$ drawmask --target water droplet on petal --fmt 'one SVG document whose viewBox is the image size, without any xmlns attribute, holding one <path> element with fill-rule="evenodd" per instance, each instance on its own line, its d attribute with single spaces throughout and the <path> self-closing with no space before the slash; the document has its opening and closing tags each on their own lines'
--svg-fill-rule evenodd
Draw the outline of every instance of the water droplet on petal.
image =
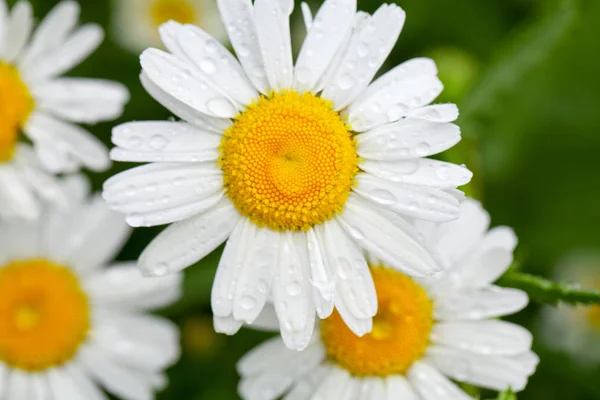
<svg viewBox="0 0 600 400">
<path fill-rule="evenodd" d="M 220 117 L 226 118 L 234 116 L 236 112 L 235 106 L 227 99 L 223 97 L 217 97 L 212 99 L 208 100 L 206 105 L 209 111 L 215 115 L 215 116 Z"/>
</svg>

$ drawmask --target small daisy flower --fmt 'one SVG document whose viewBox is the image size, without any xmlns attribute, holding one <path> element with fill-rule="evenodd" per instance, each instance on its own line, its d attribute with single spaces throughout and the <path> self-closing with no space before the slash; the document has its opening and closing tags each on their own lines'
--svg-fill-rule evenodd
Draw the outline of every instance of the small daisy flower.
<svg viewBox="0 0 600 400">
<path fill-rule="evenodd" d="M 560 304 L 556 307 L 545 307 L 542 311 L 541 317 L 540 332 L 545 342 L 550 346 L 573 356 L 575 360 L 585 363 L 595 363 L 600 361 L 600 349 L 597 344 L 600 339 L 600 306 L 572 306 L 565 304 Z M 593 289 L 600 290 L 600 254 L 592 251 L 571 254 L 560 262 L 555 273 L 555 279 L 560 282 L 575 284 L 584 289 Z"/>
<path fill-rule="evenodd" d="M 211 302 L 217 331 L 231 334 L 256 319 L 269 296 L 273 297 L 287 346 L 303 349 L 312 335 L 315 317 L 328 318 L 335 306 L 359 336 L 370 331 L 378 300 L 362 250 L 370 251 L 388 265 L 412 276 L 430 276 L 442 268 L 407 220 L 415 218 L 439 222 L 457 218 L 462 193 L 454 188 L 469 181 L 471 173 L 463 167 L 425 158 L 455 145 L 460 139 L 460 129 L 451 123 L 457 116 L 456 105 L 428 105 L 443 90 L 432 60 L 412 59 L 370 83 L 396 42 L 406 14 L 396 5 L 384 5 L 372 15 L 356 11 L 356 0 L 326 0 L 314 20 L 306 6 L 302 9 L 310 28 L 294 68 L 288 24 L 294 1 L 248 0 L 222 0 L 217 2 L 239 60 L 199 27 L 171 22 L 161 26 L 161 36 L 169 52 L 149 48 L 141 55 L 142 81 L 149 93 L 184 121 L 180 122 L 135 122 L 122 125 L 113 130 L 113 160 L 152 163 L 132 169 L 105 182 L 104 197 L 113 208 L 127 214 L 127 222 L 134 227 L 174 223 L 156 238 L 140 257 L 139 265 L 146 275 L 163 275 L 192 265 L 227 240 L 214 283 Z"/>
<path fill-rule="evenodd" d="M 130 230 L 120 215 L 109 210 L 99 196 L 88 198 L 86 181 L 79 177 L 71 177 L 63 184 L 74 205 L 67 211 L 55 208 L 46 210 L 38 221 L 11 221 L 0 224 L 0 398 L 7 400 L 46 399 L 85 400 L 106 398 L 99 386 L 121 398 L 131 400 L 151 399 L 155 390 L 165 387 L 166 378 L 162 370 L 177 361 L 179 354 L 178 329 L 166 319 L 152 316 L 146 312 L 173 303 L 180 295 L 181 276 L 177 274 L 161 279 L 142 278 L 134 262 L 111 264 L 111 260 L 128 238 Z"/>
<path fill-rule="evenodd" d="M 34 23 L 31 4 L 21 0 L 9 11 L 4 0 L 0 0 L 0 217 L 18 217 L 35 218 L 41 211 L 38 199 L 42 198 L 65 205 L 66 198 L 58 189 L 58 181 L 54 178 L 53 173 L 74 172 L 83 166 L 95 171 L 106 170 L 110 164 L 107 150 L 104 145 L 84 129 L 72 123 L 93 123 L 114 119 L 120 115 L 129 95 L 126 88 L 115 82 L 96 79 L 73 78 L 59 77 L 81 62 L 100 44 L 103 36 L 102 28 L 92 23 L 76 28 L 79 11 L 78 3 L 68 1 L 59 3 L 32 33 Z M 31 144 L 21 143 L 25 137 Z"/>
<path fill-rule="evenodd" d="M 157 31 L 162 24 L 172 20 L 179 23 L 196 25 L 201 27 L 218 39 L 226 40 L 226 33 L 224 27 L 219 17 L 218 10 L 215 0 L 113 0 L 112 13 L 112 28 L 115 40 L 125 48 L 137 54 L 149 47 L 161 47 L 160 37 Z"/>
<path fill-rule="evenodd" d="M 537 366 L 538 358 L 531 350 L 532 335 L 522 327 L 495 318 L 516 312 L 528 304 L 527 295 L 519 290 L 500 288 L 491 283 L 511 265 L 516 239 L 510 228 L 498 227 L 487 231 L 489 216 L 476 201 L 469 201 L 464 204 L 459 221 L 428 228 L 422 232 L 436 244 L 437 249 L 450 266 L 442 275 L 424 279 L 414 279 L 373 259 L 370 269 L 377 291 L 379 309 L 374 319 L 372 333 L 357 338 L 346 326 L 337 312 L 320 323 L 319 332 L 304 352 L 289 351 L 279 337 L 270 340 L 251 351 L 237 364 L 242 380 L 239 387 L 240 396 L 247 400 L 274 400 L 285 394 L 285 399 L 370 399 L 455 400 L 472 399 L 449 379 L 499 391 L 509 388 L 520 392 Z M 265 327 L 278 325 L 276 317 L 265 312 L 261 324 Z"/>
</svg>

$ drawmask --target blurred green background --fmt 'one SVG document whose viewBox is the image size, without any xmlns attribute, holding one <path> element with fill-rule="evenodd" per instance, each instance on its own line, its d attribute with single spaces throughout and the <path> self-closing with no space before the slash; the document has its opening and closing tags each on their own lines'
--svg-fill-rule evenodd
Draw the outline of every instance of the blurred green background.
<svg viewBox="0 0 600 400">
<path fill-rule="evenodd" d="M 525 271 L 550 277 L 558 259 L 574 251 L 599 248 L 600 204 L 600 117 L 600 0 L 396 0 L 407 13 L 407 21 L 400 39 L 384 68 L 389 68 L 414 56 L 429 56 L 437 61 L 446 90 L 440 100 L 459 104 L 464 141 L 444 157 L 467 165 L 477 174 L 467 191 L 482 200 L 492 216 L 493 225 L 504 224 L 514 227 L 520 240 L 517 257 Z M 170 371 L 170 385 L 158 399 L 237 399 L 234 363 L 246 351 L 264 339 L 264 334 L 244 331 L 232 338 L 214 334 L 210 315 L 209 296 L 219 251 L 188 270 L 183 301 L 162 312 L 182 326 L 183 357 Z M 536 340 L 534 347 L 542 359 L 539 370 L 519 399 L 600 399 L 600 368 L 592 365 L 582 366 Z M 167 119 L 170 115 L 145 93 L 138 81 L 140 69 L 137 56 L 121 49 L 108 34 L 102 48 L 69 74 L 114 79 L 129 86 L 133 98 L 121 120 Z M 82 21 L 100 23 L 109 32 L 111 5 L 109 0 L 82 0 Z M 135 259 L 160 229 L 137 229 L 119 259 Z M 513 319 L 536 332 L 539 306 L 533 305 Z M 100 189 L 105 178 L 131 166 L 119 162 L 110 172 L 92 176 L 95 189 Z M 109 145 L 112 122 L 89 127 L 95 134 Z M 33 0 L 36 17 L 44 16 L 57 2 L 53 0 Z M 359 8 L 371 12 L 381 4 L 382 0 L 359 0 Z M 303 29 L 298 6 L 293 16 L 293 24 L 302 39 Z M 321 1 L 310 1 L 314 12 Z"/>
</svg>

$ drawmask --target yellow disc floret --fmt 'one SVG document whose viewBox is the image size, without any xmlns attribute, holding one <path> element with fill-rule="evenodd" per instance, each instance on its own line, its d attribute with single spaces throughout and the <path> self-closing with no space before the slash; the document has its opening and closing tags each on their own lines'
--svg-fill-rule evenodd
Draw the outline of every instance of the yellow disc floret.
<svg viewBox="0 0 600 400">
<path fill-rule="evenodd" d="M 197 19 L 197 12 L 190 0 L 154 0 L 151 5 L 150 9 L 151 13 L 151 17 L 153 24 L 157 27 L 170 20 L 178 22 L 182 24 L 189 24 L 194 23 Z"/>
<path fill-rule="evenodd" d="M 89 306 L 87 297 L 82 290 L 76 277 L 68 268 L 40 259 L 16 262 L 0 267 L 0 362 L 12 367 L 30 371 L 39 371 L 59 365 L 71 359 L 87 335 L 90 325 Z"/>
<path fill-rule="evenodd" d="M 220 163 L 224 174 L 224 183 L 230 198 L 241 213 L 260 226 L 267 226 L 276 230 L 305 230 L 316 224 L 322 223 L 341 211 L 349 195 L 358 166 L 356 147 L 352 134 L 337 112 L 333 111 L 331 103 L 309 93 L 299 94 L 293 90 L 260 98 L 235 119 L 234 125 L 226 131 L 222 142 Z"/>
<path fill-rule="evenodd" d="M 13 155 L 18 138 L 19 131 L 25 123 L 33 109 L 34 103 L 33 99 L 26 86 L 23 82 L 16 68 L 8 64 L 0 62 L 0 163 L 10 160 Z"/>
<path fill-rule="evenodd" d="M 391 374 L 404 374 L 414 362 L 422 357 L 428 345 L 433 322 L 433 306 L 425 290 L 407 276 L 397 271 L 382 267 L 373 267 L 371 271 L 377 292 L 378 302 L 378 314 L 374 317 L 372 332 L 361 337 L 357 336 L 350 330 L 337 312 L 321 322 L 321 334 L 329 359 L 356 376 L 387 376 Z"/>
</svg>

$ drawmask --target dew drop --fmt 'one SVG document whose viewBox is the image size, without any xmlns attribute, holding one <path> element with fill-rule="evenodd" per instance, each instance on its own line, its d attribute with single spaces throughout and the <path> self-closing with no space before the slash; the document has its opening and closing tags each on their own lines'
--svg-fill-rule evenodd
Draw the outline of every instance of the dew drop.
<svg viewBox="0 0 600 400">
<path fill-rule="evenodd" d="M 207 101 L 206 106 L 211 113 L 218 117 L 226 118 L 234 116 L 236 112 L 235 106 L 227 99 L 223 97 L 216 97 Z"/>
<path fill-rule="evenodd" d="M 162 135 L 158 134 L 157 134 L 153 136 L 152 137 L 150 141 L 150 145 L 153 149 L 158 150 L 164 149 L 167 145 L 168 143 L 168 139 Z"/>
<path fill-rule="evenodd" d="M 309 82 L 312 76 L 312 73 L 308 68 L 302 67 L 296 70 L 296 77 L 298 81 L 298 82 L 303 83 L 305 84 Z"/>
<path fill-rule="evenodd" d="M 217 70 L 217 66 L 215 62 L 212 60 L 208 58 L 204 59 L 205 60 L 200 61 L 199 65 L 202 71 L 208 74 L 212 74 L 213 73 Z"/>
<path fill-rule="evenodd" d="M 425 156 L 428 155 L 431 149 L 431 147 L 428 143 L 424 142 L 423 142 L 419 144 L 416 149 L 417 154 L 421 156 Z"/>
<path fill-rule="evenodd" d="M 289 283 L 287 286 L 287 290 L 288 294 L 292 296 L 296 296 L 300 294 L 302 290 L 301 286 L 299 282 L 294 281 L 294 282 Z"/>
<path fill-rule="evenodd" d="M 367 44 L 363 42 L 364 43 L 360 43 L 357 48 L 357 52 L 358 56 L 362 58 L 366 57 L 369 53 L 369 48 Z"/>
<path fill-rule="evenodd" d="M 347 90 L 351 88 L 354 84 L 355 80 L 352 76 L 348 74 L 343 74 L 338 81 L 338 86 L 343 90 Z"/>
<path fill-rule="evenodd" d="M 243 296 L 241 300 L 241 307 L 247 310 L 253 309 L 256 305 L 257 304 L 257 300 L 253 297 L 249 296 Z"/>
</svg>

